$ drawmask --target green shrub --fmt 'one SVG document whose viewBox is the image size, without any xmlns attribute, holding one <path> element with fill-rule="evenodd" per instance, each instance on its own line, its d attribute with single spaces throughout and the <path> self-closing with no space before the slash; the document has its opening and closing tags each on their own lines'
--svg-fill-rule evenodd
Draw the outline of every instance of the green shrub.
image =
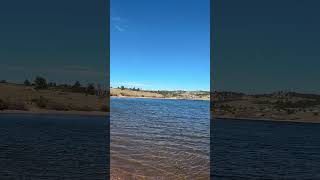
<svg viewBox="0 0 320 180">
<path fill-rule="evenodd" d="M 0 111 L 7 110 L 8 108 L 8 104 L 1 99 L 0 100 Z"/>
<path fill-rule="evenodd" d="M 39 99 L 32 99 L 32 101 L 36 103 L 36 105 L 40 108 L 46 108 L 48 105 L 48 101 L 49 103 L 48 99 L 47 99 L 43 97 L 41 95 Z"/>
<path fill-rule="evenodd" d="M 47 89 L 48 87 L 47 82 L 45 78 L 41 77 L 38 76 L 34 81 L 34 83 L 36 87 L 36 89 Z"/>
<path fill-rule="evenodd" d="M 91 95 L 95 95 L 96 91 L 94 85 L 95 84 L 90 83 L 92 84 L 88 84 L 86 91 L 86 93 Z"/>
</svg>

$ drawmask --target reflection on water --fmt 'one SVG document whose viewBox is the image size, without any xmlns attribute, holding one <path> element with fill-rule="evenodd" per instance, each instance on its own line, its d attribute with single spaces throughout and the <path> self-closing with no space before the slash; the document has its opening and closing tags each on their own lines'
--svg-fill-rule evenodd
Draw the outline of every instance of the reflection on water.
<svg viewBox="0 0 320 180">
<path fill-rule="evenodd" d="M 173 179 L 209 179 L 209 145 L 210 141 L 209 128 L 209 101 L 173 100 L 147 99 L 112 98 L 111 103 L 111 179 L 164 179 L 168 180 Z"/>
</svg>

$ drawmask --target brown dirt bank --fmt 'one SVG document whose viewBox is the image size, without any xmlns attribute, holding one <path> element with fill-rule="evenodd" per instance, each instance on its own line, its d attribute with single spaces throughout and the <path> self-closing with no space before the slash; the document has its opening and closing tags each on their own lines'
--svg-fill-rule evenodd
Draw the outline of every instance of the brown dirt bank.
<svg viewBox="0 0 320 180">
<path fill-rule="evenodd" d="M 281 122 L 287 122 L 304 123 L 320 123 L 320 119 L 286 119 L 282 119 L 260 118 L 254 118 L 246 117 L 248 118 L 242 117 L 236 117 L 228 116 L 224 116 L 222 117 L 218 117 L 212 118 L 213 122 L 215 119 L 228 120 L 237 120 L 241 121 L 242 120 L 259 121 L 264 121 Z"/>
<path fill-rule="evenodd" d="M 61 115 L 77 115 L 94 116 L 108 116 L 109 114 L 108 112 L 94 111 L 63 111 L 47 110 L 31 111 L 13 110 L 3 110 L 5 111 L 0 111 L 0 114 L 44 114 Z"/>
</svg>

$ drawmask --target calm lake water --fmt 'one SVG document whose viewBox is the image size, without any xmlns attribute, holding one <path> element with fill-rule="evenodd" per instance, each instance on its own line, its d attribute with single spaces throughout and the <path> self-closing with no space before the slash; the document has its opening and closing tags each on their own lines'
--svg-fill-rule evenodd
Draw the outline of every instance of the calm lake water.
<svg viewBox="0 0 320 180">
<path fill-rule="evenodd" d="M 120 99 L 112 98 L 111 103 L 111 175 L 113 179 L 119 178 L 126 179 L 209 179 L 209 101 L 170 100 L 142 99 Z M 93 180 L 106 179 L 109 167 L 108 158 L 109 140 L 108 117 L 90 116 L 57 115 L 9 114 L 0 114 L 0 179 L 21 179 L 25 180 L 42 179 L 66 179 L 75 180 L 84 179 Z M 216 180 L 246 179 L 320 179 L 320 124 L 278 122 L 235 120 L 214 120 L 211 142 L 212 148 L 212 178 Z"/>
<path fill-rule="evenodd" d="M 260 121 L 238 120 L 214 120 L 213 126 L 212 145 L 212 176 L 214 180 L 245 179 L 296 179 L 300 180 L 305 179 L 320 179 L 320 124 L 282 122 Z"/>
<path fill-rule="evenodd" d="M 209 164 L 210 136 L 209 101 L 173 100 L 147 99 L 111 98 L 111 175 L 112 179 L 120 178 L 123 179 L 163 179 L 168 180 L 172 179 L 176 180 L 183 179 L 209 179 Z"/>
<path fill-rule="evenodd" d="M 109 173 L 108 168 L 109 157 L 107 153 L 109 148 L 109 117 L 93 116 L 56 115 L 8 114 L 0 114 L 0 179 L 3 180 L 19 179 L 24 180 L 48 180 L 59 180 L 63 179 L 72 180 L 86 179 L 91 180 L 105 180 Z"/>
</svg>

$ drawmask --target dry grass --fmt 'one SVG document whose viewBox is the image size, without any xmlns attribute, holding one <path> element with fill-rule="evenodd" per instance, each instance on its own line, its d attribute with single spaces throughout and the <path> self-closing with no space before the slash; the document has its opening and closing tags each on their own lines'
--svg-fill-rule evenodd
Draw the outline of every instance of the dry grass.
<svg viewBox="0 0 320 180">
<path fill-rule="evenodd" d="M 128 97 L 147 98 L 159 98 L 178 99 L 183 99 L 202 100 L 209 100 L 210 98 L 209 94 L 200 94 L 192 92 L 180 92 L 166 91 L 166 93 L 162 92 L 155 92 L 140 90 L 141 91 L 136 91 L 128 89 L 111 88 L 110 96 L 121 97 Z"/>
<path fill-rule="evenodd" d="M 318 113 L 320 110 L 320 106 L 306 103 L 304 102 L 309 102 L 314 101 L 306 98 L 296 97 L 290 97 L 286 99 L 285 103 L 276 103 L 283 99 L 275 97 L 254 97 L 246 95 L 240 98 L 230 98 L 224 101 L 217 101 L 219 100 L 213 102 L 214 105 L 212 111 L 212 116 L 219 118 L 226 118 L 249 119 L 255 119 L 276 120 L 280 120 L 306 122 L 320 122 L 320 117 Z"/>
<path fill-rule="evenodd" d="M 107 97 L 100 97 L 93 95 L 86 95 L 82 93 L 64 92 L 59 91 L 51 89 L 41 90 L 35 90 L 33 87 L 14 84 L 0 83 L 0 110 L 13 110 L 38 111 L 45 110 L 68 111 L 102 111 L 102 107 L 104 107 L 104 113 L 109 109 L 107 104 L 108 100 Z"/>
<path fill-rule="evenodd" d="M 164 96 L 160 94 L 151 92 L 143 91 L 136 91 L 125 89 L 124 90 L 112 88 L 111 91 L 111 96 L 124 97 L 138 97 L 155 98 L 164 98 Z"/>
</svg>

